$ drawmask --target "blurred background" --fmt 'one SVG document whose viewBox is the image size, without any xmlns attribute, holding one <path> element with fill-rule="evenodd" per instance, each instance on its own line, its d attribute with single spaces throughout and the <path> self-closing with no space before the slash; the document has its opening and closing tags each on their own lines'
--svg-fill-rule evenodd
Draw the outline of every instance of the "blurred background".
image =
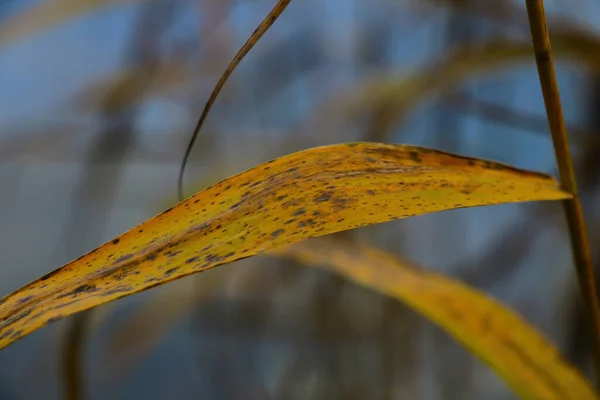
<svg viewBox="0 0 600 400">
<path fill-rule="evenodd" d="M 177 172 L 193 127 L 216 81 L 239 48 L 276 2 L 272 0 L 0 0 L 0 297 L 84 253 L 176 203 Z M 404 306 L 326 272 L 258 256 L 194 276 L 100 307 L 78 321 L 75 316 L 40 330 L 0 352 L 0 399 L 64 399 L 63 352 L 77 328 L 82 337 L 79 372 L 85 399 L 514 399 L 514 395 L 493 373 L 439 329 Z M 524 1 L 428 0 L 295 0 L 235 71 L 217 101 L 191 155 L 184 182 L 187 196 L 228 176 L 278 156 L 314 146 L 359 140 L 413 144 L 499 161 L 557 175 L 530 39 Z M 571 361 L 590 374 L 589 354 L 562 208 L 557 202 L 453 210 L 354 230 L 352 237 L 406 257 L 479 288 L 517 310 L 552 340 Z M 594 258 L 598 260 L 600 209 L 596 201 L 600 184 L 600 3 L 586 0 L 545 0 L 559 81 Z"/>
</svg>

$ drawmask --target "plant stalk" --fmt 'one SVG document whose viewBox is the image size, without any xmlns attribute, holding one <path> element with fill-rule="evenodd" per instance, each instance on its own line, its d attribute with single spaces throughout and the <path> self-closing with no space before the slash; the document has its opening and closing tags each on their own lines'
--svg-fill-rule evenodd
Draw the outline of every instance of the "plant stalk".
<svg viewBox="0 0 600 400">
<path fill-rule="evenodd" d="M 65 335 L 64 346 L 61 356 L 61 360 L 62 374 L 64 378 L 63 387 L 65 400 L 82 400 L 85 398 L 84 393 L 85 389 L 84 380 L 84 354 L 88 321 L 91 314 L 85 312 L 76 315 L 69 321 L 68 330 Z"/>
<path fill-rule="evenodd" d="M 526 0 L 526 5 L 538 72 L 542 90 L 548 121 L 556 156 L 561 183 L 564 189 L 571 193 L 574 197 L 563 201 L 570 236 L 571 246 L 580 288 L 586 310 L 588 322 L 591 328 L 593 349 L 593 356 L 596 369 L 596 385 L 600 384 L 600 310 L 595 282 L 595 277 L 582 209 L 577 191 L 576 180 L 561 104 L 552 55 L 544 8 L 543 0 Z"/>
</svg>

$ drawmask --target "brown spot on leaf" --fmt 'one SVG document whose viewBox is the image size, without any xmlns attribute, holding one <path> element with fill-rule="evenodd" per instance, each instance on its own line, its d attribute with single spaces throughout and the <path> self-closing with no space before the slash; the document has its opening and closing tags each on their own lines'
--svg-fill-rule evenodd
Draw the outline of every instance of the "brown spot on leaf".
<svg viewBox="0 0 600 400">
<path fill-rule="evenodd" d="M 333 195 L 334 194 L 330 192 L 326 192 L 322 194 L 316 197 L 315 197 L 313 201 L 316 203 L 319 203 L 329 201 Z"/>
<path fill-rule="evenodd" d="M 11 336 L 14 331 L 14 329 L 10 328 L 9 329 L 0 335 L 0 339 L 5 339 Z"/>
<path fill-rule="evenodd" d="M 60 269 L 56 269 L 56 270 L 50 272 L 42 276 L 42 277 L 39 279 L 43 281 L 48 279 L 55 275 L 56 274 L 60 272 Z"/>
<path fill-rule="evenodd" d="M 280 235 L 286 231 L 283 229 L 279 229 L 277 230 L 272 232 L 271 234 L 271 238 L 275 238 L 279 236 Z"/>
<path fill-rule="evenodd" d="M 128 260 L 134 256 L 131 254 L 127 254 L 120 257 L 115 261 L 118 263 L 120 263 L 125 261 Z"/>
<path fill-rule="evenodd" d="M 33 298 L 34 297 L 30 295 L 20 299 L 18 302 L 20 304 L 26 303 L 27 302 Z"/>
<path fill-rule="evenodd" d="M 415 162 L 417 163 L 421 163 L 421 161 L 422 161 L 419 153 L 415 151 L 411 151 L 410 154 L 410 159 Z"/>
</svg>

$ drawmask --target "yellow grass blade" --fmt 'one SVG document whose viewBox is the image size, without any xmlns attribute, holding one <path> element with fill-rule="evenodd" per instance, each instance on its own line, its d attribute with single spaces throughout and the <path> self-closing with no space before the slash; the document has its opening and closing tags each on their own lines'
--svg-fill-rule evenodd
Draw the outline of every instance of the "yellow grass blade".
<svg viewBox="0 0 600 400">
<path fill-rule="evenodd" d="M 331 270 L 361 285 L 402 301 L 441 327 L 459 342 L 496 371 L 522 398 L 534 400 L 545 399 L 570 400 L 598 399 L 588 381 L 558 353 L 552 344 L 524 320 L 509 309 L 484 294 L 459 282 L 435 273 L 426 271 L 409 262 L 360 243 L 352 243 L 330 238 L 318 238 L 279 248 L 268 254 L 291 258 L 306 264 Z"/>
<path fill-rule="evenodd" d="M 406 217 L 450 209 L 515 202 L 564 199 L 571 196 L 560 189 L 555 180 L 549 176 L 520 170 L 497 163 L 458 156 L 418 147 L 369 143 L 352 143 L 313 148 L 276 159 L 229 178 L 197 194 L 93 251 L 29 284 L 0 301 L 0 349 L 48 323 L 83 310 L 210 268 L 255 255 L 274 248 L 313 237 Z"/>
</svg>

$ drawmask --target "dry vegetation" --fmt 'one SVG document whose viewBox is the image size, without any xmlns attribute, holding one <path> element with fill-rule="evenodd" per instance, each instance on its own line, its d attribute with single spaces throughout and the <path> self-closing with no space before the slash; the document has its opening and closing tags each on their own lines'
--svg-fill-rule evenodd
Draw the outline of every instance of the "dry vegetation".
<svg viewBox="0 0 600 400">
<path fill-rule="evenodd" d="M 292 1 L 51 0 L 36 2 L 12 1 L 0 4 L 0 49 L 31 74 L 44 74 L 55 85 L 31 88 L 21 96 L 53 99 L 56 90 L 67 97 L 25 118 L 0 114 L 2 212 L 0 330 L 0 398 L 58 398 L 357 399 L 596 399 L 594 361 L 600 361 L 600 312 L 596 292 L 598 159 L 600 39 L 593 22 L 600 9 L 589 2 L 553 2 L 546 19 L 541 1 L 492 3 L 467 0 L 344 2 Z M 98 68 L 97 61 L 109 54 L 68 54 L 68 41 L 45 47 L 55 37 L 79 38 L 77 22 L 101 19 L 106 35 L 94 36 L 94 43 L 110 43 L 109 32 L 125 14 L 129 33 L 118 36 L 123 54 L 118 68 Z M 23 55 L 36 52 L 57 68 L 23 64 Z M 3 77 L 2 103 L 8 107 L 13 89 Z M 567 19 L 560 7 L 573 11 Z"/>
</svg>

